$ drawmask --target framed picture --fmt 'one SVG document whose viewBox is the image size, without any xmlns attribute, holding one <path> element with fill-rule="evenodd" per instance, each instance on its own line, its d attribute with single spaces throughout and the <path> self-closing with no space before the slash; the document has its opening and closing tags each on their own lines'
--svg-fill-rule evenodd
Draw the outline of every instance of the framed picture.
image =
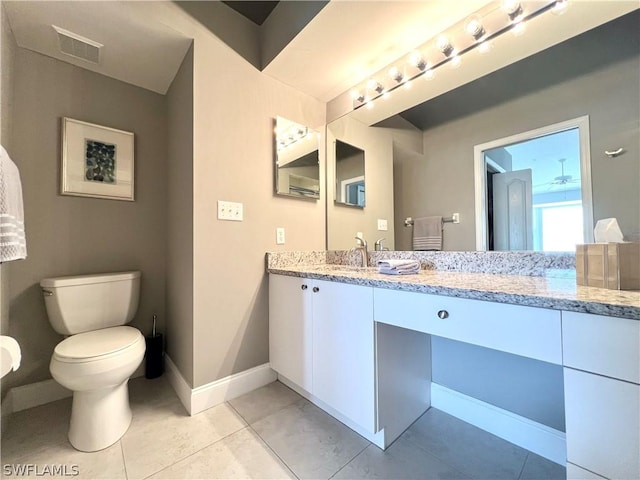
<svg viewBox="0 0 640 480">
<path fill-rule="evenodd" d="M 62 124 L 61 195 L 69 195 L 119 200 L 134 201 L 134 137 L 133 133 L 63 117 Z"/>
</svg>

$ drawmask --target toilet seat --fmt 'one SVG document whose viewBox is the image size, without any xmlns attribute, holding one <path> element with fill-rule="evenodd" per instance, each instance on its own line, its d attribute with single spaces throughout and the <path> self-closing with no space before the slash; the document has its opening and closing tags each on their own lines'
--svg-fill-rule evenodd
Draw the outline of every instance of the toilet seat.
<svg viewBox="0 0 640 480">
<path fill-rule="evenodd" d="M 139 343 L 145 341 L 139 330 L 128 326 L 118 326 L 77 334 L 67 338 L 58 344 L 54 350 L 54 358 L 60 362 L 71 363 L 89 362 L 103 360 L 107 358 L 125 353 L 125 351 L 134 347 Z"/>
</svg>

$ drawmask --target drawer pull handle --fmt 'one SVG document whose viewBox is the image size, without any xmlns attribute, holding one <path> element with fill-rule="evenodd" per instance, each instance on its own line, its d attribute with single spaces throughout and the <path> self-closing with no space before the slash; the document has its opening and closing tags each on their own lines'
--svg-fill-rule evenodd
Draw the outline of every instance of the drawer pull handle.
<svg viewBox="0 0 640 480">
<path fill-rule="evenodd" d="M 301 289 L 304 290 L 305 290 L 309 287 L 305 284 L 303 284 L 302 286 L 301 284 Z"/>
<path fill-rule="evenodd" d="M 316 293 L 319 291 L 319 287 L 313 287 L 313 292 Z"/>
<path fill-rule="evenodd" d="M 445 319 L 449 317 L 449 313 L 445 310 L 441 310 L 437 312 L 437 316 L 441 319 Z"/>
</svg>

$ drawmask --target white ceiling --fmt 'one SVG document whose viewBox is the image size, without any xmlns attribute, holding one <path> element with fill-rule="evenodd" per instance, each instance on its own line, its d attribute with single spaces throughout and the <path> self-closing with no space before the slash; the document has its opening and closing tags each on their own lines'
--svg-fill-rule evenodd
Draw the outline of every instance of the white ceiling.
<svg viewBox="0 0 640 480">
<path fill-rule="evenodd" d="M 16 42 L 20 46 L 101 74 L 163 94 L 167 91 L 191 43 L 191 39 L 163 23 L 149 20 L 143 9 L 131 8 L 130 2 L 98 1 L 3 1 Z M 101 51 L 101 64 L 96 65 L 61 53 L 58 48 L 58 40 L 52 24 L 104 45 Z M 153 9 L 153 2 L 148 2 L 147 7 Z"/>
<path fill-rule="evenodd" d="M 322 9 L 312 20 L 263 71 L 269 75 L 324 102 L 328 102 L 395 60 L 421 45 L 452 25 L 491 2 L 487 0 L 365 1 L 334 0 Z"/>
</svg>

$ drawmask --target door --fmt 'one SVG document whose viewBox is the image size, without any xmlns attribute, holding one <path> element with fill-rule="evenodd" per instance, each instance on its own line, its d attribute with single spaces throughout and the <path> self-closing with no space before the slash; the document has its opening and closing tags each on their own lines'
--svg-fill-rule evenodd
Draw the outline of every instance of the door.
<svg viewBox="0 0 640 480">
<path fill-rule="evenodd" d="M 522 170 L 493 174 L 493 229 L 494 249 L 506 251 L 513 250 L 533 250 L 532 207 L 532 172 L 530 168 Z"/>
<path fill-rule="evenodd" d="M 271 368 L 310 393 L 312 388 L 312 367 L 311 363 L 312 345 L 312 280 L 308 279 L 271 274 L 269 278 L 269 355 Z"/>
<path fill-rule="evenodd" d="M 375 432 L 375 370 L 374 347 L 373 288 L 316 280 L 313 299 L 313 395 L 358 425 L 371 432 Z"/>
</svg>

